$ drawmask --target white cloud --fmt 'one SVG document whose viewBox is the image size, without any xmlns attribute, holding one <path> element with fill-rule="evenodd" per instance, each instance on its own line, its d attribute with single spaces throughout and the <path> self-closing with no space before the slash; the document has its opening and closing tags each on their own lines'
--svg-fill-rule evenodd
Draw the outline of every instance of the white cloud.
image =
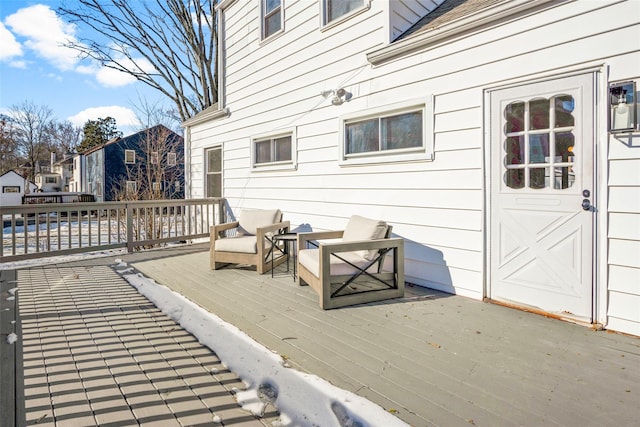
<svg viewBox="0 0 640 427">
<path fill-rule="evenodd" d="M 13 34 L 8 30 L 2 22 L 0 22 L 0 61 L 23 55 L 22 48 L 15 38 Z"/>
<path fill-rule="evenodd" d="M 133 76 L 127 73 L 110 68 L 106 67 L 101 67 L 96 73 L 96 78 L 100 84 L 106 87 L 118 87 L 127 85 L 135 82 L 137 80 Z"/>
<path fill-rule="evenodd" d="M 125 127 L 132 127 L 139 126 L 140 124 L 136 117 L 135 112 L 128 108 L 120 106 L 103 106 L 99 107 L 91 107 L 80 112 L 73 116 L 66 118 L 75 125 L 81 127 L 85 124 L 87 120 L 96 120 L 99 118 L 111 117 L 115 119 L 117 127 L 121 130 Z"/>
<path fill-rule="evenodd" d="M 72 70 L 78 62 L 78 55 L 76 51 L 62 45 L 75 40 L 76 25 L 64 22 L 49 6 L 40 4 L 20 9 L 15 13 L 6 17 L 5 24 L 16 34 L 25 38 L 24 46 L 34 51 L 37 55 L 42 57 L 61 70 Z"/>
</svg>

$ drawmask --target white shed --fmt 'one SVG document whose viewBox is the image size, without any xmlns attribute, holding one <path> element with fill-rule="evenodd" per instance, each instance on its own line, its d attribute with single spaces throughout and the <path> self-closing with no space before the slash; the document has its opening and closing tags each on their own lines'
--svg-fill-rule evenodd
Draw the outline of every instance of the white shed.
<svg viewBox="0 0 640 427">
<path fill-rule="evenodd" d="M 233 209 L 278 207 L 293 224 L 309 223 L 314 229 L 340 229 L 352 213 L 383 219 L 394 225 L 394 232 L 406 240 L 406 275 L 409 282 L 477 299 L 485 299 L 640 336 L 640 134 L 637 122 L 637 85 L 640 80 L 640 1 L 611 2 L 546 0 L 349 1 L 343 9 L 333 9 L 331 1 L 267 2 L 276 9 L 262 10 L 259 2 L 224 0 L 219 3 L 220 77 L 219 104 L 185 122 L 189 197 L 224 195 Z"/>
<path fill-rule="evenodd" d="M 4 207 L 8 206 L 21 205 L 23 196 L 25 192 L 25 188 L 28 188 L 28 192 L 32 193 L 36 191 L 37 187 L 36 185 L 14 171 L 12 170 L 0 175 L 0 206 Z"/>
</svg>

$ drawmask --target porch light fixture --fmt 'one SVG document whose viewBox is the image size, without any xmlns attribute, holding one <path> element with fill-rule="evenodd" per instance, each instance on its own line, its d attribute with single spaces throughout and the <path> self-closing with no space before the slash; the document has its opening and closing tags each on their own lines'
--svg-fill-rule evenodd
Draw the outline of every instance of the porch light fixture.
<svg viewBox="0 0 640 427">
<path fill-rule="evenodd" d="M 611 84 L 609 88 L 610 116 L 609 123 L 609 131 L 613 133 L 632 132 L 637 130 L 637 116 L 636 85 L 634 81 L 626 82 Z"/>
</svg>

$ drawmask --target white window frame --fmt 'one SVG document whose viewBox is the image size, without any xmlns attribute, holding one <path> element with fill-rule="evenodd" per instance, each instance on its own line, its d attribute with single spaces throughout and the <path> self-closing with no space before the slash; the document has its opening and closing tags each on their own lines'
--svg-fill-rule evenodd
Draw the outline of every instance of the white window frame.
<svg viewBox="0 0 640 427">
<path fill-rule="evenodd" d="M 284 15 L 284 0 L 279 0 L 280 2 L 279 11 L 280 9 L 280 29 L 269 35 L 266 34 L 266 23 L 265 21 L 268 16 L 266 14 L 266 4 L 267 0 L 260 0 L 261 21 L 260 25 L 261 37 L 260 36 L 261 41 L 269 40 L 280 34 L 284 33 L 284 22 L 285 24 Z M 279 8 L 277 8 L 268 15 L 272 15 Z"/>
<path fill-rule="evenodd" d="M 137 181 L 131 181 L 127 180 L 126 183 L 126 194 L 137 194 L 138 189 L 137 186 Z"/>
<path fill-rule="evenodd" d="M 221 181 L 221 193 L 220 197 L 224 197 L 224 154 L 223 147 L 219 145 L 214 146 L 204 147 L 204 154 L 203 152 L 204 163 L 203 167 L 204 173 L 204 178 L 203 193 L 204 197 L 216 197 L 208 194 L 208 176 L 210 173 L 208 169 L 209 165 L 209 161 L 208 154 L 210 150 L 220 150 L 221 156 L 221 168 L 220 172 L 211 172 L 211 174 L 219 174 Z"/>
<path fill-rule="evenodd" d="M 124 156 L 125 165 L 126 164 L 135 164 L 136 162 L 136 154 L 135 150 L 131 150 L 125 149 Z M 133 155 L 132 159 L 128 158 Z"/>
<path fill-rule="evenodd" d="M 352 166 L 383 163 L 392 163 L 416 161 L 432 161 L 434 156 L 433 145 L 433 125 L 434 121 L 433 112 L 433 95 L 424 98 L 411 100 L 405 102 L 386 105 L 341 116 L 339 120 L 339 166 Z M 422 110 L 423 127 L 422 146 L 391 150 L 385 150 L 362 153 L 346 154 L 345 137 L 346 139 L 345 126 L 350 122 L 383 117 L 410 112 Z"/>
<path fill-rule="evenodd" d="M 45 176 L 45 183 L 48 184 L 56 184 L 58 181 L 56 176 Z"/>
<path fill-rule="evenodd" d="M 171 152 L 167 153 L 167 165 L 168 167 L 172 167 L 177 165 L 177 156 L 175 152 Z"/>
<path fill-rule="evenodd" d="M 320 0 L 320 27 L 321 31 L 323 31 L 334 27 L 354 17 L 355 16 L 367 11 L 371 8 L 371 0 L 362 0 L 363 4 L 362 6 L 351 11 L 332 21 L 328 21 L 328 9 L 327 2 L 330 0 Z"/>
<path fill-rule="evenodd" d="M 161 182 L 155 181 L 153 181 L 152 184 L 152 190 L 155 191 L 161 191 Z"/>
<path fill-rule="evenodd" d="M 150 163 L 155 165 L 159 164 L 159 153 L 156 151 L 154 151 L 150 153 Z"/>
<path fill-rule="evenodd" d="M 251 150 L 251 163 L 252 171 L 263 171 L 286 170 L 295 170 L 297 167 L 297 132 L 296 128 L 291 128 L 252 136 L 250 144 Z M 291 160 L 265 163 L 256 163 L 256 142 L 271 139 L 283 138 L 282 137 L 291 136 Z"/>
</svg>

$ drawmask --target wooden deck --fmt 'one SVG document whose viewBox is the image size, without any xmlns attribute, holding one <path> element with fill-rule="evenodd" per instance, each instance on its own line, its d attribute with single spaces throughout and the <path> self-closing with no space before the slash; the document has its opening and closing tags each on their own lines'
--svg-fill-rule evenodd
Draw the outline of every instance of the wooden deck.
<svg viewBox="0 0 640 427">
<path fill-rule="evenodd" d="M 216 271 L 209 270 L 208 251 L 166 256 L 158 250 L 155 259 L 136 261 L 134 255 L 124 258 L 142 273 L 173 289 L 242 330 L 259 342 L 287 358 L 295 368 L 318 375 L 336 385 L 370 399 L 414 426 L 436 425 L 443 426 L 511 426 L 627 426 L 636 425 L 640 416 L 640 339 L 601 331 L 499 306 L 410 286 L 402 299 L 326 311 L 319 309 L 317 295 L 308 287 L 298 287 L 291 277 L 279 269 L 276 279 L 267 274 L 260 276 L 252 269 L 228 268 Z"/>
</svg>

